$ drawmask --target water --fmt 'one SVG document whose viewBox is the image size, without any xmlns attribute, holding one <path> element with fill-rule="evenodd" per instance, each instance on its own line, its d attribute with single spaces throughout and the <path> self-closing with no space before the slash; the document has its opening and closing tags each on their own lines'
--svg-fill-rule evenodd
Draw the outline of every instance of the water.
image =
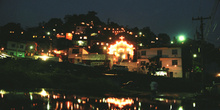
<svg viewBox="0 0 220 110">
<path fill-rule="evenodd" d="M 159 97 L 161 96 L 155 97 L 122 97 L 92 96 L 80 95 L 59 93 L 52 91 L 49 92 L 43 89 L 41 91 L 31 92 L 12 92 L 1 90 L 0 93 L 1 94 L 0 101 L 0 110 L 56 110 L 113 110 L 118 109 L 118 110 L 122 109 L 135 110 L 219 110 L 220 108 L 220 103 L 215 101 L 200 99 L 179 99 L 177 98 L 175 99 L 167 97 Z"/>
</svg>

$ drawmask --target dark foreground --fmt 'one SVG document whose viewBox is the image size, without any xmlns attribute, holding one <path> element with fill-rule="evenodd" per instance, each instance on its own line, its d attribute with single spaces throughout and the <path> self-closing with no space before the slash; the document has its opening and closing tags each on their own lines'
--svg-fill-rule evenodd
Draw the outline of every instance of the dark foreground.
<svg viewBox="0 0 220 110">
<path fill-rule="evenodd" d="M 148 76 L 144 74 L 140 74 L 136 73 L 119 71 L 108 71 L 103 67 L 91 67 L 71 64 L 67 63 L 49 62 L 29 60 L 0 60 L 0 88 L 1 92 L 0 105 L 0 109 L 25 109 L 29 110 L 48 109 L 82 109 L 86 110 L 101 109 L 142 109 L 165 110 L 169 109 L 176 110 L 191 110 L 195 109 L 197 110 L 211 108 L 214 110 L 220 107 L 219 98 L 208 95 L 198 95 L 201 89 L 201 82 L 188 79 L 169 78 Z M 150 81 L 157 81 L 159 85 L 158 88 L 158 93 L 156 96 L 152 96 L 150 92 Z M 41 92 L 41 88 L 45 88 L 49 95 L 43 96 L 37 93 Z M 102 73 L 117 74 L 116 76 L 106 76 Z M 129 104 L 122 105 L 126 102 Z M 6 91 L 4 94 L 3 90 Z"/>
</svg>

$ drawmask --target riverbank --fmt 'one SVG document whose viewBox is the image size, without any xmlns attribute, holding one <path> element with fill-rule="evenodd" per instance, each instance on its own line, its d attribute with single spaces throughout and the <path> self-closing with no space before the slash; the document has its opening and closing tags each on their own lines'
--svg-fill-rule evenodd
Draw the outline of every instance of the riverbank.
<svg viewBox="0 0 220 110">
<path fill-rule="evenodd" d="M 136 91 L 140 92 L 145 93 L 150 91 L 150 81 L 157 81 L 159 85 L 157 89 L 161 92 L 186 92 L 191 93 L 196 92 L 200 90 L 200 83 L 188 79 L 160 77 L 148 76 L 144 74 L 140 74 L 131 72 L 126 72 L 118 71 L 116 76 L 107 76 L 103 75 L 103 72 L 106 72 L 104 68 L 100 67 L 92 67 L 72 64 L 67 62 L 48 62 L 32 60 L 22 59 L 24 60 L 13 60 L 10 59 L 6 60 L 0 60 L 0 85 L 1 89 L 14 90 L 22 90 L 40 88 L 49 88 L 61 90 L 69 90 L 77 92 L 93 93 L 102 94 L 131 94 L 131 91 Z M 128 84 L 124 85 L 125 83 L 129 82 L 133 82 Z"/>
</svg>

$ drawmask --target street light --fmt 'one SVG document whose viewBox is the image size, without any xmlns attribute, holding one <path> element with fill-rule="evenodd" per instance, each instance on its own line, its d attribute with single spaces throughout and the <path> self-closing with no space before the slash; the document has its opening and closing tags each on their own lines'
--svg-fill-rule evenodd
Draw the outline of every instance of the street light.
<svg viewBox="0 0 220 110">
<path fill-rule="evenodd" d="M 172 44 L 175 42 L 171 41 L 171 45 Z"/>
<path fill-rule="evenodd" d="M 33 49 L 33 46 L 30 46 L 30 49 Z"/>
<path fill-rule="evenodd" d="M 178 40 L 182 42 L 185 41 L 185 36 L 181 35 L 178 37 Z"/>
<path fill-rule="evenodd" d="M 142 32 L 139 32 L 139 35 L 142 36 Z"/>
<path fill-rule="evenodd" d="M 50 35 L 50 32 L 47 32 L 47 35 Z"/>
<path fill-rule="evenodd" d="M 193 57 L 196 58 L 197 56 L 197 54 L 193 54 Z"/>
</svg>

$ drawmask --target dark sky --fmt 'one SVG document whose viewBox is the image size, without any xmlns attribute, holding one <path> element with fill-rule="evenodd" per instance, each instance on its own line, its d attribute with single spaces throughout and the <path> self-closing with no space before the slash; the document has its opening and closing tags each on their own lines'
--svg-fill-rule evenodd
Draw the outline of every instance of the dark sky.
<svg viewBox="0 0 220 110">
<path fill-rule="evenodd" d="M 52 18 L 61 18 L 63 19 L 65 15 L 70 14 L 87 14 L 88 11 L 94 11 L 98 13 L 97 15 L 100 19 L 106 23 L 108 18 L 112 21 L 124 26 L 128 25 L 130 28 L 135 27 L 142 28 L 148 26 L 156 34 L 162 33 L 166 33 L 172 38 L 178 35 L 183 34 L 188 37 L 193 38 L 197 27 L 199 30 L 200 21 L 192 21 L 192 17 L 196 17 L 201 16 L 206 17 L 210 16 L 214 6 L 215 0 L 107 0 L 45 0 L 0 0 L 0 27 L 10 22 L 14 22 L 19 23 L 24 27 L 28 27 L 37 26 L 39 22 L 46 21 Z M 207 37 L 206 35 L 206 40 L 219 46 L 220 42 L 220 27 L 218 24 L 220 21 L 220 7 L 219 5 L 217 11 L 213 20 L 213 24 L 211 27 L 211 32 Z M 212 30 L 216 27 L 214 31 Z M 205 22 L 209 20 L 205 20 Z"/>
</svg>

